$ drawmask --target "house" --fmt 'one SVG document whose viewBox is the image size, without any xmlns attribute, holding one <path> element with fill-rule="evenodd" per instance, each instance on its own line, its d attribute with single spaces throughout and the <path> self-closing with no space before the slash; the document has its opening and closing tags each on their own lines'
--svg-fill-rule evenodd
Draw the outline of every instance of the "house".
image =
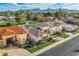
<svg viewBox="0 0 79 59">
<path fill-rule="evenodd" d="M 67 24 L 64 26 L 64 31 L 71 32 L 77 29 L 79 27 L 77 25 Z"/>
<path fill-rule="evenodd" d="M 73 17 L 68 17 L 65 21 L 66 23 L 71 24 L 76 24 L 75 18 Z"/>
<path fill-rule="evenodd" d="M 48 22 L 40 22 L 42 23 L 38 23 L 36 27 L 37 28 L 43 31 L 45 31 L 49 29 L 49 27 L 47 23 Z"/>
<path fill-rule="evenodd" d="M 63 31 L 63 28 L 65 24 L 64 22 L 59 20 L 60 21 L 56 20 L 52 22 L 50 22 L 46 23 L 50 26 L 50 34 L 54 34 L 54 33 Z"/>
<path fill-rule="evenodd" d="M 51 21 L 55 20 L 54 19 L 54 17 L 50 16 L 46 16 L 45 19 L 46 22 Z"/>
<path fill-rule="evenodd" d="M 6 17 L 2 16 L 0 16 L 0 21 L 6 21 Z"/>
<path fill-rule="evenodd" d="M 47 34 L 47 33 L 42 31 L 42 30 L 35 28 L 31 27 L 29 30 L 29 37 L 31 41 L 32 44 L 37 44 L 35 43 L 42 41 L 40 42 L 45 42 L 49 36 L 49 34 Z"/>
<path fill-rule="evenodd" d="M 16 21 L 15 17 L 13 16 L 7 17 L 3 16 L 0 16 L 0 21 Z"/>
<path fill-rule="evenodd" d="M 25 44 L 27 40 L 27 36 L 28 34 L 21 28 L 17 26 L 12 26 L 10 27 L 1 27 L 0 30 L 0 45 L 8 46 L 11 45 L 21 45 Z"/>
<path fill-rule="evenodd" d="M 6 18 L 8 21 L 16 21 L 16 18 L 14 16 L 11 16 Z"/>
</svg>

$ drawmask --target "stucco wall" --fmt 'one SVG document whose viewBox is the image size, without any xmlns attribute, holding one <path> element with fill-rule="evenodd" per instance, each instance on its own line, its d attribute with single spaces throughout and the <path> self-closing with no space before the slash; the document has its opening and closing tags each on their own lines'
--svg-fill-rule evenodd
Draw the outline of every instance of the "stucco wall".
<svg viewBox="0 0 79 59">
<path fill-rule="evenodd" d="M 3 39 L 3 43 L 5 47 L 7 44 L 6 39 L 13 37 L 13 40 L 15 40 L 15 35 L 11 35 L 9 36 L 4 36 L 2 37 Z"/>
<path fill-rule="evenodd" d="M 4 45 L 3 40 L 0 40 L 0 46 L 3 45 Z"/>
<path fill-rule="evenodd" d="M 20 44 L 25 44 L 27 39 L 27 34 L 25 33 L 26 34 L 21 34 L 17 35 L 17 39 L 19 40 Z"/>
</svg>

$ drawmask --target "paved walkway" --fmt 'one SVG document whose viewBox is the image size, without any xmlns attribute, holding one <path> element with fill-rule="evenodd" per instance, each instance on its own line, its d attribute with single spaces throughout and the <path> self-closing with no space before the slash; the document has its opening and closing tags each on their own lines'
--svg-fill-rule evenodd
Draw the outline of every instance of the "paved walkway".
<svg viewBox="0 0 79 59">
<path fill-rule="evenodd" d="M 69 33 L 71 32 L 67 32 L 65 33 L 69 36 L 75 35 L 71 33 Z"/>
<path fill-rule="evenodd" d="M 31 56 L 32 54 L 26 50 L 21 48 L 6 48 L 8 49 L 4 49 L 0 50 L 0 55 L 1 57 L 4 53 L 8 53 L 9 56 Z"/>
</svg>

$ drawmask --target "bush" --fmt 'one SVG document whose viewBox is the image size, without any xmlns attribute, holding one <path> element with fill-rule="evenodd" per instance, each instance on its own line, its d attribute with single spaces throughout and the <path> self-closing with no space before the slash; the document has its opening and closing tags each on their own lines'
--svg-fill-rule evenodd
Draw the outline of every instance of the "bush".
<svg viewBox="0 0 79 59">
<path fill-rule="evenodd" d="M 24 45 L 23 44 L 23 48 L 32 47 L 34 45 L 28 44 Z"/>
<path fill-rule="evenodd" d="M 3 49 L 7 47 L 7 46 L 0 45 L 0 49 Z"/>
<path fill-rule="evenodd" d="M 56 35 L 64 38 L 67 38 L 68 36 L 68 35 L 64 33 L 66 32 L 60 32 L 62 33 L 56 33 Z"/>
<path fill-rule="evenodd" d="M 8 53 L 5 53 L 1 56 L 8 56 Z"/>
<path fill-rule="evenodd" d="M 52 39 L 53 38 L 50 38 L 46 41 L 50 42 Z"/>
<path fill-rule="evenodd" d="M 79 33 L 79 29 L 76 30 L 71 33 L 75 34 Z"/>
</svg>

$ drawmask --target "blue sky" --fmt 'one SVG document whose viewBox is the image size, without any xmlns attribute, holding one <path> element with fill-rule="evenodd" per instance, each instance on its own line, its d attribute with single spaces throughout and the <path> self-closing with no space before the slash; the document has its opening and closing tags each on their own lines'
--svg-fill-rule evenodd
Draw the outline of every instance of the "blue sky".
<svg viewBox="0 0 79 59">
<path fill-rule="evenodd" d="M 4 11 L 11 10 L 13 11 L 21 9 L 31 9 L 35 8 L 46 9 L 50 8 L 53 9 L 57 9 L 62 8 L 72 10 L 79 10 L 79 3 L 0 3 L 0 11 Z"/>
</svg>

